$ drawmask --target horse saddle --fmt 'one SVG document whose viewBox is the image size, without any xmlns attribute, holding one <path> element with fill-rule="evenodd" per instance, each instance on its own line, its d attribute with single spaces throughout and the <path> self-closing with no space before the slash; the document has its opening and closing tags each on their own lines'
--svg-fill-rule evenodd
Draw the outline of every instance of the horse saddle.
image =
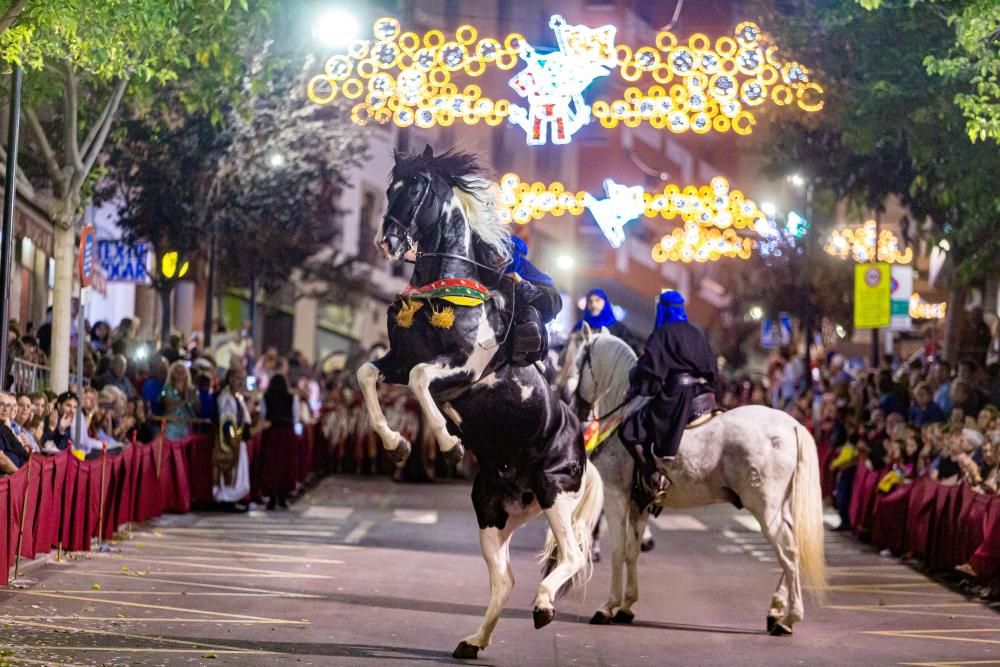
<svg viewBox="0 0 1000 667">
<path fill-rule="evenodd" d="M 715 394 L 712 392 L 706 392 L 695 397 L 692 401 L 688 417 L 688 422 L 685 428 L 690 429 L 704 424 L 722 411 L 718 409 Z"/>
</svg>

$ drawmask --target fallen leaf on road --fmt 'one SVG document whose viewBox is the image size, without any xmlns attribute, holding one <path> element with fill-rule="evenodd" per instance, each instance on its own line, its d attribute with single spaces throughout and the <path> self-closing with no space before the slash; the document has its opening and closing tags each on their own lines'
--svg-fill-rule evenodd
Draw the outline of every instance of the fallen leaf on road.
<svg viewBox="0 0 1000 667">
<path fill-rule="evenodd" d="M 92 589 L 97 590 L 101 590 L 101 585 L 98 583 L 93 583 L 91 586 Z"/>
</svg>

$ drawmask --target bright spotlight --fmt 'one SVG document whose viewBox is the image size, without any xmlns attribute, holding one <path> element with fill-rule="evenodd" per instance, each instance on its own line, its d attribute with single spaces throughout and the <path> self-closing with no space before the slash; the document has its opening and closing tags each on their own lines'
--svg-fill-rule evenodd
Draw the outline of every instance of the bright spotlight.
<svg viewBox="0 0 1000 667">
<path fill-rule="evenodd" d="M 271 167 L 276 168 L 281 168 L 286 164 L 286 160 L 283 154 L 276 152 L 272 152 L 268 157 L 268 162 Z"/>
<path fill-rule="evenodd" d="M 749 309 L 748 314 L 751 320 L 758 321 L 762 319 L 763 315 L 763 309 L 759 306 L 753 306 Z"/>
<path fill-rule="evenodd" d="M 572 256 L 567 254 L 564 254 L 557 257 L 556 262 L 557 267 L 562 271 L 571 271 L 575 266 L 575 260 Z"/>
<path fill-rule="evenodd" d="M 797 173 L 788 176 L 788 181 L 793 185 L 797 187 L 801 187 L 805 184 L 805 180 L 803 176 Z"/>
<path fill-rule="evenodd" d="M 330 48 L 339 48 L 344 47 L 357 38 L 360 32 L 360 27 L 355 15 L 342 8 L 336 8 L 324 11 L 316 17 L 312 27 L 312 35 L 317 41 Z"/>
</svg>

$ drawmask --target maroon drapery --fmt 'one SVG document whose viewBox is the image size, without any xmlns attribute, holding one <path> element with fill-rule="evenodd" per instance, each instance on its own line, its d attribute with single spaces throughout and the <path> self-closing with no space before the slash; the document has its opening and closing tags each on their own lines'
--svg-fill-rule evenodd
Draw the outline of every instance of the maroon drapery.
<svg viewBox="0 0 1000 667">
<path fill-rule="evenodd" d="M 878 494 L 873 513 L 871 542 L 881 548 L 888 549 L 894 554 L 898 556 L 905 552 L 907 516 L 912 485 L 903 483 L 888 494 Z"/>
<path fill-rule="evenodd" d="M 983 541 L 969 558 L 968 562 L 979 574 L 985 577 L 1000 575 L 1000 496 L 993 496 L 990 500 L 983 518 Z"/>
</svg>

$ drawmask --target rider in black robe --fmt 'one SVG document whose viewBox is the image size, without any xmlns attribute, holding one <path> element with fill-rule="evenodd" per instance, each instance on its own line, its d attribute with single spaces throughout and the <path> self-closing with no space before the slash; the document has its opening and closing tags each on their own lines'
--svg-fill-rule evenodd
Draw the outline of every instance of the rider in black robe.
<svg viewBox="0 0 1000 667">
<path fill-rule="evenodd" d="M 648 396 L 652 399 L 641 409 L 630 415 L 622 425 L 621 440 L 636 458 L 642 473 L 645 501 L 651 502 L 657 488 L 663 489 L 658 474 L 654 457 L 669 460 L 676 456 L 684 429 L 693 417 L 714 407 L 718 377 L 716 359 L 702 330 L 687 321 L 683 297 L 675 291 L 667 291 L 661 295 L 658 306 L 657 326 L 647 341 L 642 355 L 630 375 L 629 397 Z"/>
</svg>

